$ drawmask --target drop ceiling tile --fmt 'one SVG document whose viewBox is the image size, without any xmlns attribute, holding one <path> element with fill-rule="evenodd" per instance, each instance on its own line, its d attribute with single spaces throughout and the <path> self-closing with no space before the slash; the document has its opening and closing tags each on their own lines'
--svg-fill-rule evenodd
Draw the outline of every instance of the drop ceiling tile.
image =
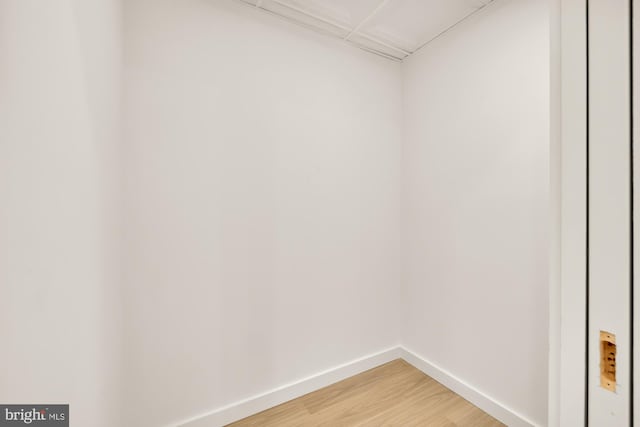
<svg viewBox="0 0 640 427">
<path fill-rule="evenodd" d="M 485 0 L 391 0 L 370 20 L 363 26 L 360 33 L 380 39 L 409 51 L 413 51 L 465 17 L 483 6 Z"/>
<path fill-rule="evenodd" d="M 259 3 L 261 8 L 267 11 L 293 21 L 299 24 L 327 33 L 343 38 L 349 33 L 349 27 L 338 23 L 334 24 L 334 20 L 324 16 L 312 13 L 305 8 L 303 8 L 291 1 L 271 0 L 264 0 Z"/>
<path fill-rule="evenodd" d="M 474 6 L 480 7 L 484 6 L 493 1 L 494 0 L 467 0 L 467 2 Z"/>
<path fill-rule="evenodd" d="M 494 0 L 238 0 L 258 7 L 265 12 L 274 14 L 312 29 L 344 39 L 352 44 L 394 60 L 401 60 L 438 35 L 474 12 L 492 2 Z"/>
<path fill-rule="evenodd" d="M 351 28 L 355 27 L 363 20 L 380 4 L 381 0 L 285 0 L 285 3 L 302 8 L 314 14 L 328 18 L 343 24 Z"/>
</svg>

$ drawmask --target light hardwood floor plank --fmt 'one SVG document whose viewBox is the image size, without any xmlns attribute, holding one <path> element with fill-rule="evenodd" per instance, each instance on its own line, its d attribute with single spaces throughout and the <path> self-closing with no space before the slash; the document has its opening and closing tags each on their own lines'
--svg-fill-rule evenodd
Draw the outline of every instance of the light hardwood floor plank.
<svg viewBox="0 0 640 427">
<path fill-rule="evenodd" d="M 464 399 L 401 359 L 398 359 L 244 419 L 229 425 L 229 427 L 247 427 L 251 426 L 272 427 L 392 427 L 397 426 L 408 427 L 415 426 L 444 427 L 495 427 L 504 425 Z"/>
</svg>

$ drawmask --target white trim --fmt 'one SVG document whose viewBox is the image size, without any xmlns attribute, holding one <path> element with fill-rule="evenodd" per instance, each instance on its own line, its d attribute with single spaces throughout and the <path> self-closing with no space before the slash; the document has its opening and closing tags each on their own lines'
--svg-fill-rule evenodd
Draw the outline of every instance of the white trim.
<svg viewBox="0 0 640 427">
<path fill-rule="evenodd" d="M 408 349 L 401 347 L 401 358 L 403 359 L 424 373 L 495 418 L 510 427 L 538 427 L 535 423 L 503 404 L 479 390 L 468 384 L 464 381 Z"/>
<path fill-rule="evenodd" d="M 219 427 L 244 418 L 317 390 L 352 376 L 399 358 L 404 360 L 495 418 L 511 427 L 537 427 L 537 425 L 516 412 L 443 369 L 437 366 L 413 352 L 401 346 L 397 346 L 377 353 L 360 358 L 260 394 L 247 399 L 224 406 L 181 421 L 171 425 L 178 427 Z"/>
<path fill-rule="evenodd" d="M 549 345 L 548 356 L 548 406 L 547 423 L 549 427 L 560 427 L 560 371 L 561 349 L 561 261 L 561 244 L 562 196 L 561 192 L 562 178 L 561 154 L 562 146 L 561 81 L 562 76 L 561 35 L 561 0 L 549 0 L 550 12 L 550 155 L 550 177 L 549 248 L 549 312 L 548 341 Z"/>
<path fill-rule="evenodd" d="M 179 427 L 219 427 L 244 418 L 317 390 L 352 376 L 399 358 L 401 353 L 401 348 L 396 346 L 343 364 L 312 375 L 238 402 L 227 405 L 178 422 L 172 425 Z"/>
<path fill-rule="evenodd" d="M 586 292 L 586 168 L 587 95 L 586 66 L 586 0 L 560 0 L 560 109 L 559 113 L 560 151 L 560 212 L 561 216 L 560 231 L 560 285 L 559 294 L 555 292 L 550 295 L 556 298 L 550 306 L 557 305 L 556 312 L 559 318 L 550 318 L 555 322 L 550 325 L 560 335 L 557 339 L 559 347 L 551 349 L 559 352 L 559 365 L 556 371 L 559 376 L 559 383 L 556 419 L 549 420 L 550 426 L 585 426 L 585 408 Z"/>
</svg>

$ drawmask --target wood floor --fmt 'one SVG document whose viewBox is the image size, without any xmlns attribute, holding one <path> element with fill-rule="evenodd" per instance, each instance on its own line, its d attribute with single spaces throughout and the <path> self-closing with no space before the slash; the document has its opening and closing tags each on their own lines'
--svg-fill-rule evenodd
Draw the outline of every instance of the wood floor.
<svg viewBox="0 0 640 427">
<path fill-rule="evenodd" d="M 404 426 L 453 427 L 461 426 L 478 427 L 491 427 L 504 425 L 401 359 L 391 362 L 239 421 L 229 425 L 234 427 L 253 426 L 271 426 L 276 427 L 311 426 L 343 427 L 360 426 Z"/>
</svg>

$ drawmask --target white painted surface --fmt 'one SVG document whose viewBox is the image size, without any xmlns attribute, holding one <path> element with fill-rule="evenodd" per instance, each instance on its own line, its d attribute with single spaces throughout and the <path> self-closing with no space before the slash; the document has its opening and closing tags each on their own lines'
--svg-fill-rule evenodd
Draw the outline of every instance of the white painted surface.
<svg viewBox="0 0 640 427">
<path fill-rule="evenodd" d="M 549 0 L 550 12 L 550 149 L 549 161 L 550 165 L 550 190 L 549 271 L 549 339 L 548 384 L 548 409 L 547 426 L 552 427 L 558 427 L 560 418 L 561 332 L 561 264 L 562 248 L 561 244 L 562 220 L 562 194 L 561 190 L 562 180 L 562 99 L 561 95 L 562 85 L 562 30 L 561 23 L 562 17 L 561 0 Z"/>
<path fill-rule="evenodd" d="M 497 417 L 543 423 L 545 400 L 546 300 L 546 110 L 546 28 L 541 4 L 523 0 L 502 1 L 446 36 L 405 65 L 407 190 L 414 214 L 401 216 L 402 78 L 400 66 L 279 22 L 230 1 L 126 0 L 126 145 L 119 145 L 120 68 L 120 2 L 68 0 L 45 5 L 28 0 L 0 2 L 0 143 L 0 334 L 3 344 L 0 396 L 2 402 L 70 402 L 74 423 L 99 427 L 172 425 L 201 413 L 235 415 L 276 402 L 389 357 L 395 350 L 332 370 L 348 361 L 397 344 L 406 296 L 408 306 L 405 341 L 431 361 L 432 374 Z M 495 327 L 511 341 L 502 360 L 467 349 L 482 348 L 494 333 Z M 402 288 L 400 230 L 406 219 L 411 230 L 408 288 Z M 120 260 L 124 261 L 124 355 L 120 340 Z M 123 216 L 125 241 L 118 241 Z M 497 308 L 509 321 L 490 315 Z M 423 140 L 447 142 L 422 145 Z"/>
<path fill-rule="evenodd" d="M 549 419 L 549 425 L 556 427 L 585 425 L 585 406 L 586 290 L 586 132 L 587 128 L 586 77 L 586 2 L 582 0 L 560 0 L 560 28 L 561 85 L 560 92 L 560 177 L 561 181 L 560 272 L 559 294 L 552 294 L 551 298 L 557 297 L 558 321 L 549 326 L 559 329 L 559 384 L 558 419 Z"/>
<path fill-rule="evenodd" d="M 629 0 L 589 0 L 589 289 L 589 404 L 589 426 L 629 426 L 630 420 L 630 309 L 630 226 L 629 215 L 630 191 L 629 148 L 630 134 L 629 15 Z M 600 388 L 599 330 L 615 333 L 618 350 L 616 360 L 616 393 Z"/>
<path fill-rule="evenodd" d="M 242 400 L 322 370 L 397 344 L 398 336 L 401 119 L 401 78 L 399 65 L 273 19 L 233 1 L 207 2 L 196 0 L 137 0 L 126 2 L 126 218 L 126 299 L 127 425 L 139 427 L 168 424 Z"/>
<path fill-rule="evenodd" d="M 547 415 L 548 281 L 549 177 L 549 11 L 546 3 L 534 0 L 513 0 L 494 3 L 405 62 L 405 123 L 406 223 L 407 293 L 406 324 L 402 343 L 493 399 L 502 402 L 535 423 L 545 426 Z"/>
<path fill-rule="evenodd" d="M 2 0 L 0 4 L 0 170 L 0 362 L 0 403 L 70 403 L 72 425 L 104 427 L 119 425 L 118 312 L 118 285 L 114 223 L 117 219 L 115 208 L 115 148 L 118 144 L 120 47 L 120 2 L 110 0 L 70 1 Z"/>
</svg>

